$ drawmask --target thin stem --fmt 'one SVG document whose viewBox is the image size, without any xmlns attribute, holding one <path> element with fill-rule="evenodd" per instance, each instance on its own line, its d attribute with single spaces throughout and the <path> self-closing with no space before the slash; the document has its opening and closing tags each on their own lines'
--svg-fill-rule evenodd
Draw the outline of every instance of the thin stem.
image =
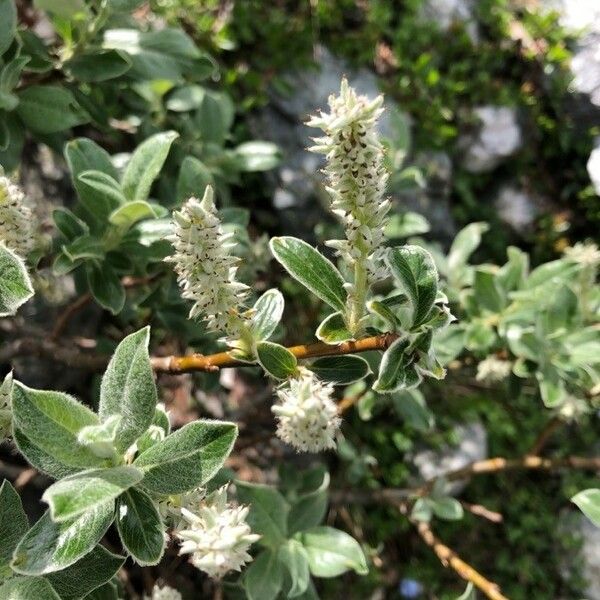
<svg viewBox="0 0 600 600">
<path fill-rule="evenodd" d="M 445 567 L 450 567 L 461 577 L 474 585 L 491 600 L 509 600 L 501 592 L 497 584 L 487 579 L 473 567 L 467 563 L 455 552 L 443 543 L 436 537 L 428 524 L 424 522 L 418 522 L 415 525 L 419 534 L 422 539 L 434 552 Z"/>
<path fill-rule="evenodd" d="M 399 336 L 394 333 L 386 333 L 381 335 L 364 338 L 360 340 L 346 342 L 336 345 L 330 345 L 322 342 L 293 346 L 286 348 L 299 359 L 303 359 L 327 356 L 359 353 L 374 350 L 386 350 Z M 199 371 L 214 371 L 224 368 L 249 365 L 247 363 L 234 359 L 228 351 L 206 356 L 199 354 L 184 356 L 153 357 L 151 361 L 155 372 L 181 373 Z"/>
<path fill-rule="evenodd" d="M 348 327 L 351 334 L 356 335 L 360 333 L 362 318 L 364 314 L 364 310 L 368 286 L 367 279 L 366 256 L 363 255 L 356 260 L 354 267 L 354 287 L 349 301 L 348 312 Z"/>
</svg>

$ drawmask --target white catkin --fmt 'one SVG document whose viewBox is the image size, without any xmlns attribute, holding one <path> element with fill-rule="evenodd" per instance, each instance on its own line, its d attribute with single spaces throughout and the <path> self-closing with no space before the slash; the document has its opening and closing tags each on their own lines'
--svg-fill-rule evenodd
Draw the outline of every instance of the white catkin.
<svg viewBox="0 0 600 600">
<path fill-rule="evenodd" d="M 33 218 L 32 211 L 25 204 L 25 196 L 22 190 L 5 176 L 0 176 L 0 239 L 8 248 L 12 250 L 22 258 L 26 258 L 33 249 L 35 245 Z"/>
<path fill-rule="evenodd" d="M 177 274 L 183 297 L 195 301 L 190 313 L 190 318 L 202 317 L 207 323 L 210 330 L 233 336 L 239 335 L 238 326 L 243 319 L 238 309 L 248 295 L 248 287 L 236 280 L 238 258 L 230 254 L 230 249 L 236 245 L 231 240 L 233 234 L 223 231 L 214 201 L 214 195 L 211 187 L 207 186 L 202 200 L 191 197 L 179 211 L 173 212 L 174 232 L 169 238 L 175 249 L 175 254 L 164 260 L 174 263 L 174 269 Z"/>
<path fill-rule="evenodd" d="M 187 506 L 181 506 L 179 510 L 182 518 L 181 526 L 175 529 L 175 536 L 181 541 L 180 554 L 189 554 L 191 563 L 211 577 L 219 579 L 231 571 L 240 571 L 243 566 L 253 559 L 248 552 L 251 545 L 261 537 L 257 534 L 253 534 L 246 520 L 249 509 L 247 506 L 233 506 L 227 502 L 227 484 L 201 500 L 197 494 L 198 501 L 192 503 L 186 502 Z"/>
<path fill-rule="evenodd" d="M 155 584 L 152 590 L 151 596 L 144 596 L 144 600 L 182 600 L 181 594 L 176 590 L 166 585 L 161 587 Z"/>
<path fill-rule="evenodd" d="M 477 367 L 476 381 L 497 382 L 502 381 L 508 377 L 512 370 L 512 362 L 501 359 L 493 355 L 490 355 L 480 362 Z"/>
<path fill-rule="evenodd" d="M 299 377 L 292 378 L 281 386 L 276 392 L 278 399 L 278 403 L 272 406 L 272 410 L 278 421 L 277 430 L 278 437 L 298 450 L 305 452 L 317 452 L 336 447 L 335 438 L 341 424 L 336 405 L 332 398 L 333 386 L 318 379 L 314 373 L 307 369 L 302 369 Z"/>
<path fill-rule="evenodd" d="M 384 195 L 389 175 L 384 166 L 384 151 L 376 131 L 376 123 L 383 110 L 383 99 L 381 95 L 372 100 L 357 94 L 344 77 L 339 96 L 331 95 L 329 101 L 330 112 L 313 117 L 307 122 L 309 126 L 323 129 L 325 137 L 314 139 L 315 145 L 308 149 L 326 156 L 327 163 L 324 171 L 328 181 L 327 190 L 331 197 L 332 212 L 340 218 L 345 228 L 346 240 L 331 240 L 325 243 L 336 249 L 339 255 L 352 267 L 357 260 L 366 260 L 370 284 L 386 277 L 387 273 L 382 261 L 384 230 L 391 204 Z"/>
</svg>

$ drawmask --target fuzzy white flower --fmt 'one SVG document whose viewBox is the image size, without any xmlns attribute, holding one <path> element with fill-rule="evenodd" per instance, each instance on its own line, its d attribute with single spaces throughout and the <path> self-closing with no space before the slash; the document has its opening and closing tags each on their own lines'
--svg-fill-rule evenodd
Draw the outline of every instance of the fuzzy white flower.
<svg viewBox="0 0 600 600">
<path fill-rule="evenodd" d="M 480 362 L 477 367 L 476 381 L 497 382 L 506 379 L 510 374 L 512 370 L 512 363 L 507 360 L 500 359 L 494 355 L 490 355 Z"/>
<path fill-rule="evenodd" d="M 346 240 L 331 240 L 325 243 L 334 248 L 352 266 L 358 261 L 365 260 L 371 283 L 386 276 L 386 271 L 381 268 L 382 249 L 386 219 L 390 206 L 390 200 L 383 197 L 389 176 L 383 164 L 384 152 L 375 128 L 376 122 L 383 111 L 383 99 L 381 95 L 373 100 L 357 94 L 344 77 L 339 96 L 331 95 L 329 101 L 330 112 L 310 119 L 307 125 L 321 129 L 326 133 L 324 137 L 314 139 L 315 145 L 308 150 L 326 155 L 327 163 L 324 171 L 328 179 L 327 190 L 332 197 L 332 212 L 340 217 L 345 226 Z"/>
<path fill-rule="evenodd" d="M 0 175 L 0 241 L 4 242 L 7 247 L 24 259 L 32 250 L 35 244 L 33 228 L 33 218 L 32 211 L 24 204 L 25 196 L 21 189 L 6 177 Z"/>
<path fill-rule="evenodd" d="M 162 587 L 157 586 L 159 585 L 154 585 L 151 596 L 144 596 L 144 600 L 182 600 L 181 594 L 176 590 L 166 585 Z"/>
<path fill-rule="evenodd" d="M 279 402 L 272 407 L 273 412 L 278 420 L 277 433 L 278 437 L 298 450 L 306 452 L 316 452 L 335 447 L 335 437 L 341 423 L 335 403 L 332 398 L 333 386 L 325 383 L 318 379 L 314 373 L 307 369 L 302 369 L 299 377 L 292 378 L 276 391 Z"/>
<path fill-rule="evenodd" d="M 600 265 L 600 249 L 595 243 L 589 242 L 581 243 L 583 242 L 577 242 L 574 246 L 565 248 L 564 254 L 567 258 L 575 262 L 584 266 L 589 266 L 591 267 Z"/>
<path fill-rule="evenodd" d="M 175 536 L 182 541 L 179 554 L 191 554 L 190 562 L 213 578 L 221 578 L 230 571 L 240 571 L 242 566 L 253 559 L 248 552 L 251 545 L 261 537 L 253 533 L 245 520 L 249 510 L 246 506 L 235 507 L 227 503 L 227 484 L 189 508 L 182 506 L 180 511 L 184 521 L 183 528 L 175 530 Z"/>
<path fill-rule="evenodd" d="M 248 287 L 236 280 L 238 258 L 230 254 L 230 249 L 236 245 L 231 240 L 233 234 L 223 231 L 214 201 L 214 195 L 211 187 L 207 186 L 202 201 L 192 197 L 184 205 L 181 210 L 173 213 L 175 231 L 168 239 L 172 242 L 176 252 L 165 260 L 173 263 L 184 298 L 194 300 L 195 303 L 190 312 L 190 318 L 203 317 L 211 330 L 234 335 L 238 333 L 236 325 L 242 320 L 237 308 L 244 300 L 248 292 Z"/>
</svg>

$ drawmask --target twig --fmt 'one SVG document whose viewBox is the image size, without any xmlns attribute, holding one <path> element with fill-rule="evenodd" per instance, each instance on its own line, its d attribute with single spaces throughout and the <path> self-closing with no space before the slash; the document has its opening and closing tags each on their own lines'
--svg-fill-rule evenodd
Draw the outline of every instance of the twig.
<svg viewBox="0 0 600 600">
<path fill-rule="evenodd" d="M 385 503 L 394 505 L 412 498 L 426 496 L 433 488 L 436 481 L 442 478 L 448 481 L 455 481 L 479 475 L 501 472 L 511 470 L 553 470 L 564 468 L 587 470 L 600 470 L 600 457 L 581 457 L 575 456 L 564 458 L 545 458 L 537 456 L 526 456 L 516 459 L 509 459 L 498 457 L 474 462 L 460 469 L 430 479 L 420 486 L 413 488 L 388 488 L 373 490 L 335 490 L 330 492 L 331 502 L 363 504 Z M 474 509 L 481 515 L 492 520 L 501 520 L 503 516 L 477 505 L 469 505 L 469 510 Z"/>
<path fill-rule="evenodd" d="M 461 577 L 467 581 L 471 582 L 491 600 L 509 600 L 500 591 L 499 587 L 494 583 L 488 580 L 474 568 L 459 557 L 454 551 L 444 544 L 436 537 L 427 523 L 418 521 L 415 525 L 419 534 L 423 540 L 435 553 L 443 565 L 451 568 Z"/>
<path fill-rule="evenodd" d="M 72 368 L 79 368 L 94 371 L 102 371 L 107 365 L 109 357 L 96 354 L 83 353 L 74 345 L 66 346 L 60 345 L 49 339 L 43 339 L 40 337 L 22 337 L 3 345 L 0 349 L 0 364 L 7 363 L 19 356 L 35 356 L 47 359 L 64 364 Z"/>
<path fill-rule="evenodd" d="M 459 500 L 464 509 L 472 513 L 473 515 L 481 517 L 495 523 L 501 523 L 503 520 L 503 516 L 500 512 L 493 511 L 480 504 L 472 504 L 463 500 Z"/>
<path fill-rule="evenodd" d="M 58 317 L 50 337 L 53 340 L 58 339 L 62 334 L 73 316 L 93 300 L 93 296 L 88 292 L 77 298 L 74 302 L 67 306 L 63 313 Z M 127 289 L 151 283 L 158 275 L 151 276 L 141 277 L 136 278 L 132 277 L 124 277 L 121 281 L 122 285 Z"/>
<path fill-rule="evenodd" d="M 465 479 L 472 476 L 510 470 L 554 470 L 562 468 L 567 468 L 589 470 L 600 470 L 600 457 L 579 457 L 575 456 L 564 458 L 546 458 L 528 455 L 517 459 L 509 459 L 498 457 L 475 462 L 456 470 L 431 479 L 415 490 L 415 494 L 420 496 L 428 494 L 438 479 L 443 478 L 447 481 L 455 481 Z"/>
<path fill-rule="evenodd" d="M 56 340 L 61 336 L 67 325 L 75 314 L 93 300 L 91 293 L 85 293 L 77 298 L 74 302 L 67 306 L 63 313 L 59 316 L 52 331 L 50 338 L 52 340 Z"/>
<path fill-rule="evenodd" d="M 336 345 L 331 345 L 320 342 L 289 347 L 287 349 L 299 359 L 311 358 L 336 355 L 360 353 L 372 350 L 386 350 L 399 336 L 393 332 L 365 338 L 360 340 L 346 342 Z M 198 371 L 215 371 L 221 368 L 243 366 L 249 364 L 234 358 L 227 352 L 222 352 L 206 356 L 199 354 L 183 356 L 152 357 L 152 366 L 156 372 L 179 373 Z"/>
<path fill-rule="evenodd" d="M 536 456 L 539 455 L 555 431 L 562 425 L 564 421 L 558 417 L 554 417 L 549 420 L 536 439 L 528 454 L 532 456 Z"/>
</svg>

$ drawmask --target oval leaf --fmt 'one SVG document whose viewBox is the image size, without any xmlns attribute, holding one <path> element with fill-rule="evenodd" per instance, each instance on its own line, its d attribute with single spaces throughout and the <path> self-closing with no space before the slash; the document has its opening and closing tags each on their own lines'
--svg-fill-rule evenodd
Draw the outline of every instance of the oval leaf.
<svg viewBox="0 0 600 600">
<path fill-rule="evenodd" d="M 119 500 L 117 511 L 116 525 L 123 545 L 137 563 L 143 566 L 157 564 L 164 553 L 165 541 L 164 526 L 156 505 L 149 496 L 139 490 L 132 488 L 125 492 Z"/>
<path fill-rule="evenodd" d="M 346 385 L 361 380 L 371 372 L 368 362 L 360 356 L 346 355 L 334 356 L 323 357 L 316 360 L 310 365 L 310 369 L 317 374 L 320 379 L 331 382 L 337 385 Z"/>
<path fill-rule="evenodd" d="M 580 492 L 572 497 L 571 501 L 576 504 L 583 513 L 598 527 L 600 527 L 600 489 L 591 488 Z"/>
<path fill-rule="evenodd" d="M 146 431 L 152 422 L 157 401 L 156 386 L 148 352 L 150 329 L 146 327 L 128 336 L 121 341 L 111 359 L 101 382 L 99 412 L 100 417 L 103 421 L 112 415 L 121 415 L 122 419 L 115 438 L 115 446 L 123 452 L 140 436 Z"/>
<path fill-rule="evenodd" d="M 230 453 L 237 435 L 237 427 L 234 423 L 218 421 L 199 420 L 188 424 L 139 455 L 134 462 L 135 466 L 141 468 L 145 474 L 143 487 L 154 494 L 165 495 L 184 493 L 208 482 L 219 470 Z"/>
<path fill-rule="evenodd" d="M 123 466 L 111 468 L 85 471 L 63 479 L 50 486 L 44 493 L 42 498 L 49 506 L 52 519 L 57 522 L 73 519 L 80 514 L 116 498 L 123 492 L 143 479 L 143 471 L 134 467 Z"/>
<path fill-rule="evenodd" d="M 110 581 L 123 565 L 126 559 L 122 556 L 116 555 L 110 552 L 101 545 L 97 545 L 91 552 L 69 567 L 61 571 L 46 575 L 46 578 L 57 592 L 62 600 L 79 600 L 97 588 Z"/>
<path fill-rule="evenodd" d="M 0 488 L 0 534 L 1 538 L 0 549 L 0 580 L 11 575 L 10 563 L 13 553 L 24 533 L 29 529 L 29 525 L 27 517 L 23 509 L 20 497 L 8 480 L 4 480 Z"/>
<path fill-rule="evenodd" d="M 297 370 L 297 360 L 293 353 L 283 346 L 270 342 L 264 341 L 258 343 L 256 346 L 258 360 L 263 369 L 273 377 L 277 379 L 285 379 L 294 374 Z"/>
<path fill-rule="evenodd" d="M 416 327 L 424 321 L 429 313 L 435 301 L 438 287 L 438 274 L 432 256 L 428 251 L 418 246 L 407 246 L 391 248 L 385 257 L 385 261 L 403 291 L 408 295 L 412 308 L 412 326 Z"/>
<path fill-rule="evenodd" d="M 32 443 L 43 451 L 69 467 L 89 468 L 106 466 L 106 461 L 93 454 L 90 449 L 80 443 L 76 435 L 83 426 L 98 425 L 98 418 L 93 412 L 70 396 L 61 392 L 33 390 L 16 381 L 13 386 L 12 397 L 13 416 L 15 425 Z"/>
<path fill-rule="evenodd" d="M 166 131 L 154 135 L 141 144 L 132 155 L 123 175 L 122 182 L 122 188 L 125 195 L 130 201 L 147 201 L 152 184 L 162 168 L 174 140 L 180 135 L 175 131 Z"/>
<path fill-rule="evenodd" d="M 316 337 L 327 344 L 335 345 L 347 341 L 354 339 L 351 333 L 347 328 L 342 315 L 340 312 L 336 312 L 325 318 L 319 326 L 316 332 Z"/>
<path fill-rule="evenodd" d="M 266 340 L 272 335 L 282 318 L 284 307 L 284 298 L 280 291 L 276 289 L 269 289 L 257 300 L 253 307 L 254 313 L 250 326 L 253 336 L 258 340 Z"/>
<path fill-rule="evenodd" d="M 18 308 L 33 296 L 34 292 L 31 281 L 23 260 L 16 254 L 0 243 L 0 317 L 13 315 L 17 312 Z"/>
<path fill-rule="evenodd" d="M 344 311 L 347 294 L 345 290 L 343 277 L 332 263 L 315 249 L 304 241 L 293 237 L 276 237 L 271 240 L 270 247 L 274 257 L 293 277 L 318 297 L 338 311 Z"/>
<path fill-rule="evenodd" d="M 368 573 L 368 569 L 365 556 L 358 542 L 345 532 L 330 527 L 320 526 L 300 533 L 297 537 L 304 547 L 307 553 L 311 572 L 314 576 L 326 578 L 335 577 L 352 569 L 361 576 Z"/>
<path fill-rule="evenodd" d="M 103 537 L 114 518 L 114 502 L 109 502 L 81 515 L 74 519 L 69 521 L 58 523 L 53 522 L 48 511 L 44 514 L 24 536 L 15 551 L 11 566 L 16 572 L 27 575 L 40 575 L 61 570 L 73 564 L 91 551 Z"/>
<path fill-rule="evenodd" d="M 62 600 L 47 580 L 41 577 L 15 577 L 5 582 L 0 588 L 0 597 L 9 600 L 30 600 L 34 599 L 53 600 Z"/>
</svg>

